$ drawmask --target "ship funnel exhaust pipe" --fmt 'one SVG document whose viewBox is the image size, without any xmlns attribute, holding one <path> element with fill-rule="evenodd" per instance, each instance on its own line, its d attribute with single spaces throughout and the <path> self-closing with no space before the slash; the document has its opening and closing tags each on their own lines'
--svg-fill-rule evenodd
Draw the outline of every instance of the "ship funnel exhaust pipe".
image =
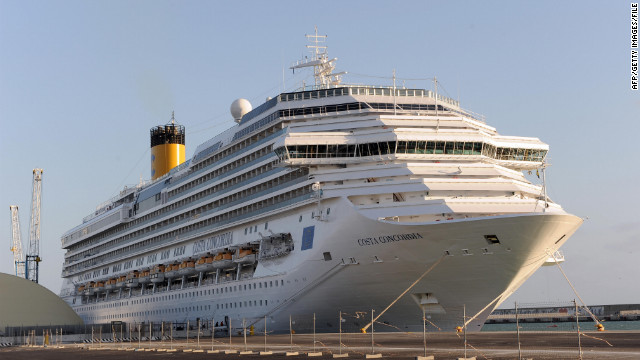
<svg viewBox="0 0 640 360">
<path fill-rule="evenodd" d="M 183 125 L 180 125 L 175 122 L 174 114 L 172 112 L 172 118 L 170 123 L 154 127 L 150 129 L 151 150 L 151 175 L 153 181 L 169 172 L 172 169 L 185 161 L 185 129 Z"/>
</svg>

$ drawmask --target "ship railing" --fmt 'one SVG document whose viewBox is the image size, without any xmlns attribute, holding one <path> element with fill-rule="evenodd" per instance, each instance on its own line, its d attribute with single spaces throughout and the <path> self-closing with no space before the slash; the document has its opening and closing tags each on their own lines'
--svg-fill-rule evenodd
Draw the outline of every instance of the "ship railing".
<svg viewBox="0 0 640 360">
<path fill-rule="evenodd" d="M 242 153 L 245 153 L 270 141 L 280 136 L 286 132 L 286 128 L 284 128 L 248 146 L 241 149 Z M 196 176 L 202 173 L 210 170 L 220 164 L 229 161 L 230 157 L 226 157 L 215 162 L 203 168 L 188 174 L 188 176 Z M 199 160 L 196 164 L 201 162 L 212 156 L 217 152 L 215 152 Z M 234 154 L 238 155 L 241 153 L 235 153 L 230 156 L 234 156 Z M 221 147 L 218 152 L 225 148 Z"/>
<path fill-rule="evenodd" d="M 97 206 L 95 212 L 84 217 L 82 222 L 85 223 L 96 217 L 101 215 L 111 210 L 120 204 L 114 206 L 115 202 L 116 203 L 127 195 L 135 190 L 135 188 L 129 188 L 125 187 L 118 195 L 114 196 L 108 200 L 103 202 Z"/>
<path fill-rule="evenodd" d="M 256 210 L 239 215 L 230 219 L 223 220 L 212 225 L 218 227 L 243 220 L 248 218 L 257 217 L 267 212 L 298 203 L 301 205 L 306 203 L 316 201 L 311 195 L 313 193 L 306 193 L 297 197 L 279 202 Z M 308 181 L 305 176 L 252 195 L 247 197 L 203 213 L 201 213 L 201 217 L 241 203 L 248 202 L 253 199 L 271 193 L 280 189 L 280 188 L 292 186 L 298 183 Z M 203 234 L 211 233 L 216 230 L 207 226 L 207 230 L 197 229 L 184 232 L 178 235 L 178 240 L 170 239 L 157 243 L 142 246 L 136 249 L 136 254 L 143 253 L 151 249 L 163 247 L 169 242 L 179 242 L 198 235 Z M 113 262 L 113 261 L 124 256 L 121 255 L 98 261 L 97 260 L 86 266 L 75 270 L 63 270 L 62 275 L 66 277 L 83 271 L 87 268 Z M 138 242 L 142 241 L 157 233 L 167 231 L 167 229 L 161 230 L 154 230 L 146 234 L 145 238 L 141 238 Z M 189 218 L 173 224 L 172 228 L 187 222 L 193 221 L 193 219 Z M 122 245 L 113 245 L 114 248 Z M 106 251 L 112 247 L 102 250 Z"/>
<path fill-rule="evenodd" d="M 373 85 L 351 84 L 340 84 L 338 85 L 307 85 L 293 92 L 280 94 L 278 98 L 280 102 L 305 100 L 339 96 L 353 95 L 376 96 L 416 97 L 421 97 L 436 98 L 436 94 L 430 90 L 411 88 L 399 87 L 395 87 L 387 85 Z M 437 100 L 455 106 L 459 106 L 459 101 L 453 99 L 438 93 Z M 327 91 L 327 90 L 339 89 L 342 91 Z"/>
<path fill-rule="evenodd" d="M 272 157 L 276 157 L 275 153 L 271 152 L 238 167 L 228 172 L 208 180 L 208 181 L 190 188 L 178 194 L 171 196 L 170 199 L 176 197 L 180 196 L 187 191 L 192 192 L 210 186 L 214 182 L 224 178 L 227 178 L 243 170 L 256 165 L 267 160 Z M 247 180 L 251 182 L 255 182 L 256 178 L 252 178 Z M 216 194 L 220 194 L 220 192 L 216 192 Z M 189 206 L 190 206 L 194 203 L 190 203 Z M 225 188 L 223 191 L 229 188 Z"/>
</svg>

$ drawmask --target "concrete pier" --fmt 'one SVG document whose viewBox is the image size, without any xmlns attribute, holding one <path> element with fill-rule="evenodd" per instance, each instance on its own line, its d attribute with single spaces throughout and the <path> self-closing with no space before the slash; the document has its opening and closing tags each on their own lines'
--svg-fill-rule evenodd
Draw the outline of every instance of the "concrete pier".
<svg viewBox="0 0 640 360">
<path fill-rule="evenodd" d="M 211 353 L 212 345 L 201 342 L 200 347 L 204 352 L 184 352 L 183 350 L 195 350 L 199 349 L 196 343 L 183 340 L 174 340 L 171 347 L 182 350 L 171 354 L 171 358 L 192 360 L 203 359 L 308 359 L 307 353 L 313 348 L 313 335 L 295 335 L 293 349 L 300 354 L 293 356 L 286 356 L 286 352 L 291 352 L 290 336 L 286 335 L 269 335 L 267 349 L 274 354 L 268 355 L 259 355 L 259 351 L 264 351 L 264 338 L 259 336 L 247 338 L 247 348 L 254 353 L 243 355 L 228 353 L 229 343 L 214 342 L 213 349 L 220 353 Z M 129 344 L 64 344 L 64 348 L 50 347 L 10 347 L 0 348 L 0 358 L 7 360 L 17 359 L 58 360 L 81 357 L 85 360 L 124 359 L 154 359 L 158 356 L 156 352 L 137 351 L 133 352 L 121 351 L 127 348 Z M 640 331 L 584 332 L 581 337 L 582 359 L 640 359 Z M 576 332 L 527 332 L 520 334 L 522 357 L 536 359 L 577 359 L 579 354 Z M 518 357 L 517 335 L 512 332 L 482 332 L 467 334 L 467 358 L 477 357 L 498 360 L 514 359 Z M 403 360 L 415 359 L 419 356 L 425 356 L 421 333 L 376 333 L 374 351 L 383 358 Z M 427 334 L 427 356 L 432 356 L 436 359 L 456 359 L 464 357 L 464 342 L 461 334 L 440 332 Z M 372 353 L 370 334 L 342 334 L 342 353 L 349 353 L 348 358 L 364 359 L 366 355 Z M 333 354 L 338 354 L 338 334 L 316 334 L 317 351 L 323 354 L 316 359 L 333 359 Z M 166 342 L 143 343 L 143 348 L 168 349 L 170 345 Z M 235 350 L 244 350 L 244 345 L 237 344 Z M 102 351 L 87 351 L 90 349 L 99 349 Z"/>
</svg>

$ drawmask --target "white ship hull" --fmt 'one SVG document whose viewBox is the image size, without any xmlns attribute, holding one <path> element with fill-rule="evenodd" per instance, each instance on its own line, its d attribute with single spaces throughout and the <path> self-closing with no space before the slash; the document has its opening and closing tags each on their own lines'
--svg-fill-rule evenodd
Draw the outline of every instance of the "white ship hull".
<svg viewBox="0 0 640 360">
<path fill-rule="evenodd" d="M 316 315 L 318 330 L 336 330 L 338 311 L 343 311 L 346 323 L 352 326 L 365 326 L 370 320 L 362 315 L 373 309 L 377 314 L 399 298 L 377 321 L 389 324 L 388 330 L 421 330 L 422 311 L 415 299 L 416 294 L 430 294 L 438 302 L 429 306 L 427 316 L 430 323 L 443 330 L 451 330 L 462 324 L 463 306 L 469 316 L 479 315 L 467 325 L 470 330 L 479 330 L 488 315 L 544 263 L 549 253 L 558 249 L 581 224 L 582 219 L 563 213 L 539 213 L 425 223 L 398 223 L 374 220 L 361 215 L 345 200 L 331 201 L 331 214 L 322 220 L 311 218 L 311 211 L 318 209 L 315 205 L 292 211 L 279 219 L 269 218 L 269 227 L 273 232 L 290 231 L 295 239 L 301 239 L 304 228 L 311 226 L 315 229 L 313 247 L 296 254 L 259 263 L 253 278 L 247 280 L 204 284 L 197 288 L 173 286 L 171 290 L 128 298 L 125 289 L 119 302 L 127 305 L 95 310 L 95 305 L 74 306 L 87 322 L 101 322 L 116 319 L 124 321 L 178 322 L 196 318 L 221 320 L 228 316 L 237 326 L 244 318 L 261 328 L 260 320 L 267 316 L 269 329 L 288 332 L 290 316 Z M 501 244 L 488 244 L 483 235 L 497 235 Z M 399 297 L 436 262 L 440 262 L 404 295 Z M 187 302 L 176 304 L 175 298 L 188 298 Z M 245 306 L 247 301 L 256 301 L 256 306 Z M 325 260 L 325 253 L 329 253 L 332 260 Z M 302 246 L 299 240 L 294 247 Z M 242 244 L 247 239 L 237 239 Z"/>
<path fill-rule="evenodd" d="M 174 122 L 151 129 L 152 182 L 125 189 L 99 207 L 78 225 L 61 236 L 62 247 L 66 250 L 61 295 L 87 323 L 130 322 L 184 322 L 210 318 L 237 327 L 243 319 L 260 329 L 266 316 L 269 330 L 288 331 L 290 316 L 312 319 L 314 313 L 317 331 L 337 329 L 339 311 L 344 313 L 344 324 L 353 331 L 368 326 L 372 309 L 386 330 L 421 330 L 423 309 L 431 325 L 446 331 L 463 324 L 463 310 L 469 316 L 468 329 L 478 331 L 488 315 L 544 263 L 577 230 L 582 220 L 565 212 L 546 195 L 545 162 L 549 146 L 536 138 L 501 135 L 481 117 L 461 108 L 458 101 L 424 89 L 339 84 L 341 74 L 332 74 L 335 65 L 325 52 L 316 52 L 312 60 L 298 62 L 293 68 L 314 68 L 315 86 L 277 95 L 253 109 L 246 99 L 235 100 L 230 111 L 237 124 L 200 145 L 188 162 L 172 163 L 184 153 L 184 127 Z M 94 288 L 90 285 L 126 278 L 131 280 L 117 289 Z M 155 280 L 141 275 L 172 264 L 171 269 Z M 194 265 L 204 257 L 218 258 L 209 265 Z M 542 173 L 542 185 L 532 176 L 534 171 Z"/>
</svg>

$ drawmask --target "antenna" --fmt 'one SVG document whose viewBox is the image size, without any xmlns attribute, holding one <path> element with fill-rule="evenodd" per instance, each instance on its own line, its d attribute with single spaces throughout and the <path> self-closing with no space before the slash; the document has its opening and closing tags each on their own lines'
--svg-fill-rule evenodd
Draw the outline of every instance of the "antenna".
<svg viewBox="0 0 640 360">
<path fill-rule="evenodd" d="M 434 80 L 435 94 L 435 111 L 437 122 L 437 126 L 436 131 L 439 131 L 439 126 L 438 107 L 438 86 L 437 77 L 434 76 L 433 82 Z"/>
<path fill-rule="evenodd" d="M 317 26 L 314 26 L 315 30 L 315 35 L 305 35 L 308 39 L 314 43 L 314 45 L 308 45 L 305 47 L 314 49 L 315 53 L 315 59 L 319 59 L 323 56 L 327 56 L 327 51 L 326 53 L 327 46 L 322 46 L 318 44 L 326 42 L 327 35 L 318 35 Z"/>
<path fill-rule="evenodd" d="M 393 89 L 394 107 L 394 115 L 398 114 L 397 113 L 397 109 L 396 92 L 396 71 L 397 70 L 393 69 Z"/>
<path fill-rule="evenodd" d="M 314 35 L 305 35 L 305 37 L 313 44 L 305 46 L 312 51 L 313 56 L 310 60 L 306 57 L 290 67 L 293 70 L 301 68 L 310 67 L 314 67 L 315 88 L 319 89 L 324 88 L 328 88 L 339 85 L 341 82 L 341 76 L 347 73 L 346 72 L 336 73 L 334 74 L 333 72 L 337 58 L 328 59 L 327 46 L 323 45 L 326 41 L 327 35 L 318 35 L 318 30 L 316 25 Z"/>
</svg>

